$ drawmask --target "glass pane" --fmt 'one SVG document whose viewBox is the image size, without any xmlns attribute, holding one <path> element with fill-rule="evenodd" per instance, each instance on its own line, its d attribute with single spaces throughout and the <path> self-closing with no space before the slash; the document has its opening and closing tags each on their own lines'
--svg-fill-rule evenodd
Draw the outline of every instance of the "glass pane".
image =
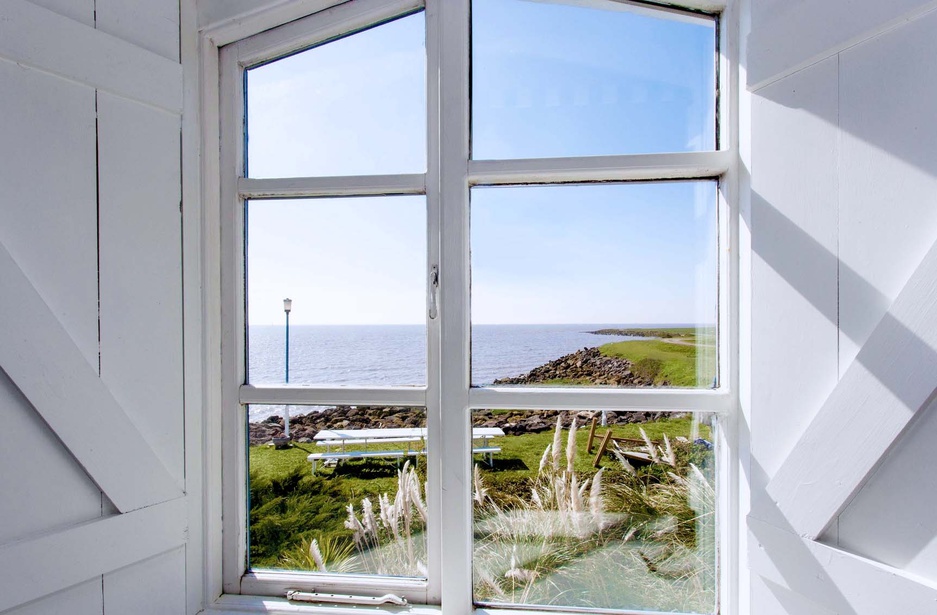
<svg viewBox="0 0 937 615">
<path fill-rule="evenodd" d="M 667 414 L 659 412 L 570 412 L 503 410 L 478 410 L 473 413 L 474 426 L 500 427 L 509 435 L 490 441 L 496 449 L 491 463 L 476 456 L 474 464 L 474 596 L 477 603 L 670 612 L 713 613 L 716 607 L 717 558 L 716 554 L 714 416 L 703 414 Z"/>
<path fill-rule="evenodd" d="M 344 406 L 273 406 L 255 405 L 249 407 L 249 544 L 250 568 L 418 577 L 426 577 L 426 414 L 424 408 Z M 284 413 L 289 412 L 290 443 L 284 437 Z"/>
<path fill-rule="evenodd" d="M 421 196 L 251 201 L 247 206 L 248 381 L 252 383 L 272 384 L 281 383 L 347 385 L 420 385 L 426 382 L 425 273 L 426 269 L 425 198 Z M 287 337 L 287 317 L 283 300 L 291 298 Z"/>
<path fill-rule="evenodd" d="M 557 385 L 708 387 L 716 385 L 717 259 L 717 187 L 714 181 L 474 188 L 471 195 L 472 335 L 472 384 Z"/>
<path fill-rule="evenodd" d="M 494 159 L 698 151 L 715 149 L 715 79 L 716 21 L 705 16 L 631 4 L 598 0 L 567 7 L 558 2 L 531 2 L 523 0 L 472 0 L 472 151 L 474 159 Z"/>
<path fill-rule="evenodd" d="M 424 15 L 420 12 L 319 46 L 247 71 L 248 163 L 249 176 L 258 178 L 371 174 L 420 173 L 426 171 L 426 108 Z"/>
</svg>

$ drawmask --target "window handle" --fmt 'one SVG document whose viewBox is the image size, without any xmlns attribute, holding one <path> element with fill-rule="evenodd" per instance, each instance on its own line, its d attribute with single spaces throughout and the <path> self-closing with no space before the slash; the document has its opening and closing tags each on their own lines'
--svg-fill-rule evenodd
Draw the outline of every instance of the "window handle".
<svg viewBox="0 0 937 615">
<path fill-rule="evenodd" d="M 433 265 L 430 270 L 429 279 L 430 292 L 429 301 L 429 317 L 431 320 L 435 320 L 438 314 L 437 305 L 437 293 L 439 285 L 439 274 L 437 265 Z"/>
</svg>

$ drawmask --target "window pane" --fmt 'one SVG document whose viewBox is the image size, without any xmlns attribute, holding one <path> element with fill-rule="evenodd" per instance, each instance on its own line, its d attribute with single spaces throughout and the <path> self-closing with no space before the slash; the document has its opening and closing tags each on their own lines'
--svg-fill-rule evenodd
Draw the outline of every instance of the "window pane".
<svg viewBox="0 0 937 615">
<path fill-rule="evenodd" d="M 366 30 L 247 71 L 248 164 L 249 176 L 258 178 L 371 174 L 422 173 L 426 168 L 426 108 L 424 16 L 422 12 Z"/>
<path fill-rule="evenodd" d="M 343 406 L 272 406 L 256 405 L 249 407 L 249 469 L 250 473 L 249 534 L 250 568 L 415 577 L 426 577 L 426 460 L 426 414 L 423 408 Z M 283 449 L 272 445 L 274 439 L 283 436 L 284 411 L 289 408 L 291 444 Z"/>
<path fill-rule="evenodd" d="M 712 387 L 716 382 L 717 264 L 717 186 L 711 181 L 559 186 L 473 188 L 471 195 L 472 335 L 472 384 L 557 385 Z"/>
<path fill-rule="evenodd" d="M 494 159 L 698 151 L 715 149 L 715 21 L 705 16 L 602 0 L 567 7 L 558 2 L 532 2 L 521 0 L 472 0 L 472 151 L 474 159 Z"/>
<path fill-rule="evenodd" d="M 425 273 L 426 269 L 425 198 L 421 196 L 251 201 L 247 206 L 248 381 L 255 384 L 284 383 L 346 385 L 418 385 L 426 382 Z M 289 317 L 289 374 L 286 368 L 286 319 L 283 298 L 292 299 Z"/>
<path fill-rule="evenodd" d="M 498 450 L 491 465 L 476 457 L 474 468 L 474 598 L 482 604 L 517 604 L 558 607 L 713 613 L 716 601 L 716 559 L 714 416 L 702 414 L 677 415 L 654 412 L 573 412 L 500 410 L 478 410 L 473 413 L 474 426 L 500 426 L 510 435 L 491 441 Z"/>
</svg>

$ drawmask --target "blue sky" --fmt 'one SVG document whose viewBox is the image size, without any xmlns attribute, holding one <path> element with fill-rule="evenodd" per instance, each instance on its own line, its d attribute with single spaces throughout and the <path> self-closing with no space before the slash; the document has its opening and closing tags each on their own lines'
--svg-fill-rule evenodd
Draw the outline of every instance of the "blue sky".
<svg viewBox="0 0 937 615">
<path fill-rule="evenodd" d="M 473 156 L 493 159 L 713 150 L 714 29 L 705 20 L 650 17 L 611 2 L 612 11 L 523 0 L 475 0 L 473 4 Z M 715 187 L 711 181 L 656 184 L 481 188 L 472 190 L 473 318 L 474 323 L 711 322 L 715 319 Z M 268 177 L 419 173 L 426 170 L 424 15 L 419 13 L 248 71 L 249 176 Z M 249 323 L 281 324 L 283 297 L 295 299 L 291 322 L 298 324 L 398 324 L 423 322 L 425 301 L 425 200 L 423 196 L 252 202 L 249 207 Z"/>
</svg>

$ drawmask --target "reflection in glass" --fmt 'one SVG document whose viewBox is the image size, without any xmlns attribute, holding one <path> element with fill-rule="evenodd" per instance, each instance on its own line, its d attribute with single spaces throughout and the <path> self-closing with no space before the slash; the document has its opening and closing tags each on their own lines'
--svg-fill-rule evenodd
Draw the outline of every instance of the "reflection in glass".
<svg viewBox="0 0 937 615">
<path fill-rule="evenodd" d="M 395 197 L 249 201 L 246 212 L 247 244 L 248 379 L 250 383 L 284 384 L 286 356 L 284 298 L 292 298 L 289 333 L 289 383 L 294 384 L 357 385 L 417 385 L 425 383 L 426 332 L 424 315 L 426 246 L 425 225 L 425 196 L 399 196 Z"/>
<path fill-rule="evenodd" d="M 668 414 L 656 412 L 559 412 L 551 411 L 479 410 L 473 413 L 473 425 L 500 426 L 509 434 L 494 441 L 501 450 L 491 467 L 477 461 L 474 470 L 474 596 L 476 603 L 675 612 L 714 613 L 716 606 L 716 558 L 714 416 L 703 414 Z"/>
<path fill-rule="evenodd" d="M 426 170 L 426 125 L 424 15 L 420 12 L 319 46 L 247 71 L 248 166 L 249 176 L 258 178 L 409 173 L 420 173 Z"/>
<path fill-rule="evenodd" d="M 716 37 L 715 20 L 707 16 L 628 3 L 598 0 L 590 3 L 530 2 L 522 0 L 472 0 L 472 154 L 474 159 L 501 159 L 697 151 L 715 149 Z"/>
<path fill-rule="evenodd" d="M 714 181 L 675 182 L 474 188 L 471 193 L 472 335 L 472 384 L 645 387 L 714 387 L 717 383 L 716 347 L 717 299 L 717 187 Z"/>
<path fill-rule="evenodd" d="M 256 405 L 249 407 L 249 453 L 250 499 L 249 540 L 250 568 L 417 577 L 426 577 L 426 414 L 424 408 L 344 406 L 290 406 L 292 446 L 278 449 L 270 444 L 283 433 L 283 407 Z"/>
</svg>

